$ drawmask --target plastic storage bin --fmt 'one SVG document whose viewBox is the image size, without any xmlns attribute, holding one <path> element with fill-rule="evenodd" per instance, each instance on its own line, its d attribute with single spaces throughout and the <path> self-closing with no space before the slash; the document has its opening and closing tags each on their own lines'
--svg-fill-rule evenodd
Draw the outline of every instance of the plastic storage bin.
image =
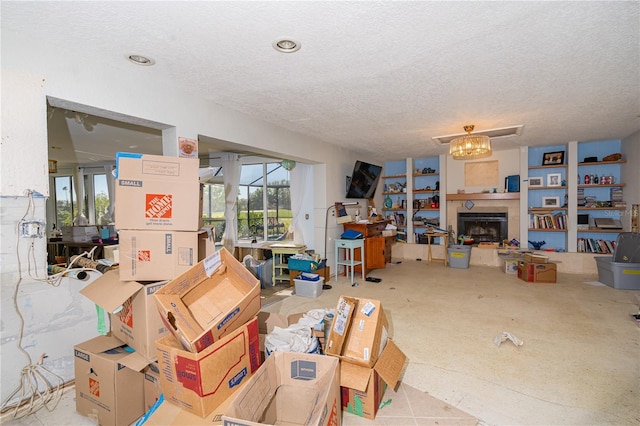
<svg viewBox="0 0 640 426">
<path fill-rule="evenodd" d="M 627 290 L 640 290 L 640 234 L 628 232 L 618 234 L 616 245 L 613 256 L 607 256 L 595 257 L 597 265 L 599 281 L 613 288 Z"/>
<path fill-rule="evenodd" d="M 451 267 L 464 269 L 469 267 L 469 265 L 471 246 L 469 245 L 452 245 L 448 247 L 448 263 Z"/>
<path fill-rule="evenodd" d="M 295 289 L 295 294 L 302 297 L 316 298 L 322 294 L 324 278 L 317 274 L 304 273 L 295 278 L 294 277 Z"/>
</svg>

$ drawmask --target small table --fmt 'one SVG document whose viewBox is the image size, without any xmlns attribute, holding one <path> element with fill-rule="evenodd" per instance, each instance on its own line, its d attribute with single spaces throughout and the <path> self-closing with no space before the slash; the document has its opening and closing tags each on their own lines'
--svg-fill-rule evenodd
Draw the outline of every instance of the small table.
<svg viewBox="0 0 640 426">
<path fill-rule="evenodd" d="M 337 269 L 341 265 L 345 266 L 345 275 L 348 275 L 349 269 L 351 267 L 351 283 L 354 284 L 354 276 L 355 266 L 362 265 L 361 269 L 363 280 L 365 276 L 364 238 L 360 238 L 356 239 L 335 239 L 335 264 Z M 355 250 L 360 248 L 360 256 L 361 260 L 355 260 Z M 345 249 L 345 258 L 340 261 L 340 249 Z M 338 270 L 336 271 L 335 280 L 338 281 Z"/>
<path fill-rule="evenodd" d="M 273 254 L 272 277 L 272 281 L 274 286 L 280 282 L 290 282 L 290 278 L 288 272 L 288 264 L 286 260 L 289 256 L 302 253 L 306 250 L 306 246 L 284 243 L 276 243 L 269 246 Z"/>
<path fill-rule="evenodd" d="M 428 262 L 435 261 L 443 261 L 445 267 L 448 265 L 448 232 L 425 232 L 423 235 L 427 236 L 428 248 L 428 254 L 427 258 Z M 444 258 L 434 258 L 432 255 L 431 241 L 432 237 L 439 237 L 444 238 Z"/>
</svg>

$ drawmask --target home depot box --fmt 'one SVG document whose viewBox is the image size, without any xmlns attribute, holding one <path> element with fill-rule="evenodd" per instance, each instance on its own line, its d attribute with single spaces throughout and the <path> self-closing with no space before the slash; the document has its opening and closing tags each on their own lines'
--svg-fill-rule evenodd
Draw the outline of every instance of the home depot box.
<svg viewBox="0 0 640 426">
<path fill-rule="evenodd" d="M 125 366 L 126 359 L 132 354 L 126 350 L 123 342 L 112 336 L 99 336 L 74 346 L 74 353 L 75 389 L 76 395 L 76 411 L 83 415 L 96 419 L 99 425 L 129 425 L 144 413 L 143 380 L 143 373 Z"/>
<path fill-rule="evenodd" d="M 325 354 L 336 356 L 349 362 L 367 367 L 373 367 L 383 349 L 389 335 L 388 330 L 389 326 L 380 301 L 369 299 L 341 296 L 338 301 L 336 312 L 325 349 Z"/>
<path fill-rule="evenodd" d="M 186 352 L 173 335 L 169 334 L 156 342 L 160 371 L 160 380 L 165 400 L 177 405 L 187 411 L 202 417 L 206 417 L 238 389 L 240 385 L 259 369 L 261 363 L 259 351 L 258 325 L 256 316 L 241 327 L 231 332 L 199 353 Z"/>
<path fill-rule="evenodd" d="M 518 266 L 518 278 L 528 282 L 547 283 L 555 283 L 557 278 L 557 269 L 555 263 L 530 263 L 523 261 L 521 261 Z"/>
<path fill-rule="evenodd" d="M 311 354 L 288 352 L 275 352 L 267 358 L 262 366 L 236 394 L 223 416 L 224 424 L 231 426 L 284 424 L 289 425 L 341 425 L 340 394 L 340 378 L 339 362 L 338 358 Z"/>
<path fill-rule="evenodd" d="M 156 304 L 161 316 L 169 329 L 186 350 L 193 352 L 200 352 L 228 333 L 242 326 L 259 312 L 261 307 L 259 280 L 224 248 L 222 248 L 170 282 L 155 294 Z"/>
<path fill-rule="evenodd" d="M 144 410 L 146 414 L 157 402 L 162 394 L 162 388 L 160 382 L 160 377 L 159 366 L 157 362 L 153 362 L 143 369 L 144 379 L 143 387 L 144 397 Z"/>
<path fill-rule="evenodd" d="M 125 153 L 116 153 L 115 210 L 115 225 L 117 229 L 198 231 L 201 222 L 199 205 L 200 201 L 199 166 L 199 159 Z"/>
<path fill-rule="evenodd" d="M 119 230 L 120 262 L 119 271 L 121 280 L 125 281 L 130 280 L 142 281 L 155 280 L 169 280 L 185 272 L 207 256 L 215 253 L 215 243 L 211 234 L 204 230 L 192 232 L 182 231 L 157 231 Z"/>
<path fill-rule="evenodd" d="M 341 389 L 342 407 L 344 411 L 369 419 L 374 419 L 377 413 L 386 389 L 388 385 L 395 390 L 399 383 L 407 358 L 393 341 L 388 339 L 380 357 L 373 368 L 359 366 L 343 360 L 340 364 L 341 370 Z"/>
<path fill-rule="evenodd" d="M 158 312 L 153 294 L 166 285 L 168 281 L 163 281 L 145 284 L 134 281 L 122 281 L 117 270 L 110 270 L 79 291 L 82 294 L 111 314 L 111 331 L 113 335 L 136 350 L 136 352 L 150 361 L 156 358 L 155 341 L 168 332 L 167 328 Z"/>
</svg>

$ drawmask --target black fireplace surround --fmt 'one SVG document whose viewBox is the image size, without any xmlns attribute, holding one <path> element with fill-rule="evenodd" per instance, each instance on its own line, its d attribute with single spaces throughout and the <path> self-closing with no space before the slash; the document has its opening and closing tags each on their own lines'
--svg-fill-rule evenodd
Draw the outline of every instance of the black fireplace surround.
<svg viewBox="0 0 640 426">
<path fill-rule="evenodd" d="M 507 212 L 459 212 L 457 225 L 458 235 L 464 235 L 472 239 L 476 242 L 502 242 L 508 238 L 508 216 Z"/>
</svg>

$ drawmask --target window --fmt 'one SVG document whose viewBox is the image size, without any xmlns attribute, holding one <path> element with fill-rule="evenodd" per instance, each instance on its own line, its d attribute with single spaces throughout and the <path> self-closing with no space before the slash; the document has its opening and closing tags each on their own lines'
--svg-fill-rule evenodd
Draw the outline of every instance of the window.
<svg viewBox="0 0 640 426">
<path fill-rule="evenodd" d="M 225 218 L 224 214 L 225 210 L 225 201 L 224 184 L 204 184 L 203 189 L 203 221 L 204 225 L 213 225 L 215 228 L 215 242 L 220 242 L 225 228 Z"/>
<path fill-rule="evenodd" d="M 238 199 L 238 239 L 263 240 L 281 240 L 286 238 L 288 228 L 292 220 L 290 192 L 290 173 L 278 163 L 260 163 L 242 165 Z"/>
<path fill-rule="evenodd" d="M 54 192 L 55 212 L 55 227 L 59 230 L 64 226 L 72 226 L 73 220 L 77 210 L 77 204 L 72 176 L 55 176 L 53 187 L 55 188 Z"/>
</svg>

